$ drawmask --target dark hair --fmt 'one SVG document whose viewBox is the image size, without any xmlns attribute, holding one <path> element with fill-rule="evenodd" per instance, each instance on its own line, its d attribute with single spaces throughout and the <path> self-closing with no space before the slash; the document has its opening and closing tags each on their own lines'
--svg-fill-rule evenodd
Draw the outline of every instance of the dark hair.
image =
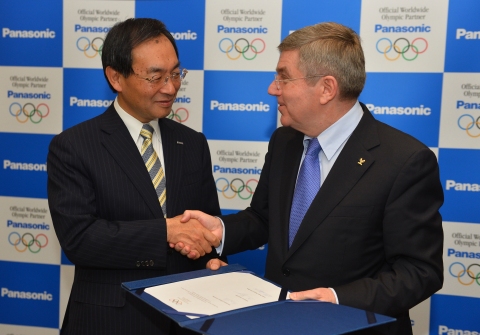
<svg viewBox="0 0 480 335">
<path fill-rule="evenodd" d="M 163 35 L 169 39 L 173 46 L 178 59 L 178 50 L 174 38 L 167 29 L 164 23 L 158 20 L 149 18 L 131 18 L 122 22 L 116 23 L 107 34 L 103 45 L 101 58 L 104 74 L 111 89 L 115 92 L 117 92 L 110 83 L 106 75 L 106 68 L 109 66 L 120 73 L 126 78 L 133 73 L 132 64 L 132 51 L 135 47 L 148 40 Z"/>
</svg>

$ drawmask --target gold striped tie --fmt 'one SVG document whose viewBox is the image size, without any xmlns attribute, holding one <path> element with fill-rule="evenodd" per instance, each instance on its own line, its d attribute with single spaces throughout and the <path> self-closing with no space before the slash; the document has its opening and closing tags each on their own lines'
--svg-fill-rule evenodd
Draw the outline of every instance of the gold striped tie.
<svg viewBox="0 0 480 335">
<path fill-rule="evenodd" d="M 142 145 L 141 152 L 142 158 L 146 166 L 153 183 L 155 189 L 157 194 L 158 199 L 165 217 L 167 217 L 166 206 L 166 182 L 163 168 L 157 154 L 154 149 L 152 143 L 152 139 L 154 128 L 149 124 L 144 124 L 140 133 L 144 140 Z"/>
</svg>

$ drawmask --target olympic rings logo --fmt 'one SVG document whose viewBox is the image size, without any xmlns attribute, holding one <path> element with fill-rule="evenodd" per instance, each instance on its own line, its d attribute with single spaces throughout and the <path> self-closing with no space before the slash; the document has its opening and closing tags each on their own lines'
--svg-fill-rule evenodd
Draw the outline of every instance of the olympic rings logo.
<svg viewBox="0 0 480 335">
<path fill-rule="evenodd" d="M 48 105 L 44 103 L 41 103 L 36 106 L 32 103 L 26 103 L 22 106 L 20 103 L 14 102 L 10 105 L 9 110 L 10 114 L 16 118 L 19 123 L 26 123 L 29 119 L 32 123 L 36 124 L 40 123 L 43 119 L 49 115 L 50 110 Z"/>
<path fill-rule="evenodd" d="M 187 121 L 189 117 L 189 113 L 187 109 L 183 107 L 181 107 L 174 111 L 173 112 L 173 108 L 170 113 L 167 117 L 170 119 L 174 119 L 176 121 L 180 123 L 183 123 Z"/>
<path fill-rule="evenodd" d="M 32 233 L 25 233 L 21 236 L 18 232 L 13 232 L 9 234 L 8 239 L 9 243 L 14 246 L 15 249 L 19 252 L 24 252 L 28 249 L 31 253 L 38 253 L 41 249 L 46 247 L 48 244 L 48 239 L 46 235 L 42 233 L 38 234 L 35 238 Z"/>
<path fill-rule="evenodd" d="M 467 135 L 473 138 L 477 138 L 480 137 L 480 116 L 475 119 L 472 115 L 468 114 L 464 114 L 459 117 L 459 118 L 457 122 L 458 127 L 461 129 L 466 131 Z M 475 132 L 478 132 L 478 134 L 472 134 L 472 130 L 475 126 Z"/>
<path fill-rule="evenodd" d="M 239 178 L 235 178 L 230 182 L 225 178 L 222 177 L 217 179 L 215 183 L 216 185 L 217 191 L 222 193 L 225 198 L 229 199 L 233 199 L 237 194 L 240 199 L 247 200 L 251 198 L 255 191 L 256 187 L 258 184 L 258 180 L 254 179 L 250 179 L 246 182 Z"/>
<path fill-rule="evenodd" d="M 415 38 L 411 43 L 405 38 L 400 38 L 396 39 L 393 43 L 390 39 L 386 38 L 382 38 L 377 41 L 376 45 L 376 49 L 379 53 L 383 54 L 386 59 L 390 61 L 395 61 L 401 57 L 407 61 L 411 61 L 415 60 L 418 56 L 426 51 L 428 47 L 428 43 L 426 39 L 421 37 L 419 38 Z M 407 52 L 412 51 L 409 53 Z"/>
<path fill-rule="evenodd" d="M 480 286 L 480 264 L 475 263 L 468 266 L 468 268 L 463 264 L 459 262 L 453 262 L 449 268 L 449 272 L 453 277 L 458 279 L 459 283 L 465 286 L 471 285 L 475 282 Z"/>
<path fill-rule="evenodd" d="M 252 60 L 256 58 L 256 56 L 264 51 L 266 46 L 265 41 L 259 38 L 256 38 L 250 42 L 244 38 L 238 38 L 234 44 L 233 39 L 227 38 L 222 38 L 219 43 L 219 47 L 220 51 L 226 54 L 229 59 L 234 60 L 238 60 L 242 55 L 245 60 Z"/>
<path fill-rule="evenodd" d="M 79 38 L 78 39 L 76 43 L 77 48 L 84 53 L 86 57 L 90 58 L 94 58 L 99 53 L 101 57 L 101 55 L 103 47 L 104 39 L 100 37 L 95 37 L 91 42 L 89 38 L 83 36 Z"/>
</svg>

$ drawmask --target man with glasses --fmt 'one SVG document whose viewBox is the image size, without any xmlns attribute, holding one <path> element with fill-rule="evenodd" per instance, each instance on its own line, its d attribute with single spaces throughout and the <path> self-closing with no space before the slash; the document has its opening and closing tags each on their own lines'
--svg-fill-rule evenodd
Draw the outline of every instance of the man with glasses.
<svg viewBox="0 0 480 335">
<path fill-rule="evenodd" d="M 364 334 L 412 334 L 409 309 L 429 297 L 443 286 L 442 248 L 443 244 L 442 220 L 438 210 L 444 201 L 436 156 L 430 149 L 412 137 L 374 119 L 369 110 L 358 99 L 366 79 L 364 56 L 359 37 L 353 30 L 336 23 L 323 23 L 299 29 L 286 37 L 279 46 L 280 54 L 275 77 L 267 92 L 277 98 L 282 126 L 271 137 L 260 179 L 249 208 L 236 214 L 217 218 L 195 211 L 186 211 L 184 219 L 196 218 L 215 233 L 222 242 L 220 253 L 227 255 L 268 244 L 265 277 L 292 291 L 291 298 L 295 300 L 313 299 L 350 306 L 395 317 L 397 322 L 370 329 Z M 189 257 L 196 257 L 196 252 L 179 242 L 174 248 Z M 212 260 L 209 267 L 216 269 L 221 265 L 218 260 Z"/>
<path fill-rule="evenodd" d="M 54 227 L 62 248 L 66 255 L 75 265 L 75 276 L 61 334 L 171 334 L 176 331 L 168 319 L 131 295 L 126 295 L 120 283 L 205 268 L 209 255 L 195 261 L 172 251 L 167 244 L 181 241 L 193 245 L 199 256 L 209 253 L 212 245 L 219 245 L 218 239 L 198 222 L 187 225 L 180 223 L 178 216 L 189 208 L 196 208 L 214 215 L 220 214 L 216 189 L 212 173 L 210 152 L 204 135 L 167 118 L 187 70 L 180 67 L 175 41 L 162 22 L 152 19 L 129 19 L 114 26 L 107 35 L 102 51 L 102 62 L 105 76 L 111 89 L 118 94 L 114 103 L 101 115 L 71 128 L 54 138 L 51 143 L 48 156 L 48 198 Z"/>
</svg>

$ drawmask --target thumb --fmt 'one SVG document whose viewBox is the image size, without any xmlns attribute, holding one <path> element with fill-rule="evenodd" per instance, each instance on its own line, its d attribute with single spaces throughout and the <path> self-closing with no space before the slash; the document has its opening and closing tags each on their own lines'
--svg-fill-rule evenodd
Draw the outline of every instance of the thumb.
<svg viewBox="0 0 480 335">
<path fill-rule="evenodd" d="M 184 223 L 189 221 L 192 217 L 192 211 L 188 210 L 186 210 L 183 214 L 180 220 L 180 222 Z"/>
<path fill-rule="evenodd" d="M 304 291 L 300 292 L 294 292 L 290 293 L 290 298 L 293 300 L 304 300 L 308 298 L 304 293 Z"/>
</svg>

